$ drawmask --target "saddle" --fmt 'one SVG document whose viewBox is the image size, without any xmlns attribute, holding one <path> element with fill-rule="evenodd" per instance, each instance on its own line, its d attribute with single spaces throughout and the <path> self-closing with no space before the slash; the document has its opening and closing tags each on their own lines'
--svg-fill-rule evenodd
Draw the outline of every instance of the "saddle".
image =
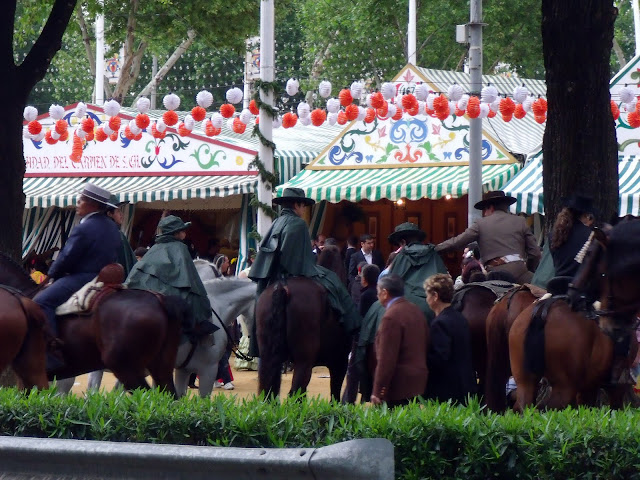
<svg viewBox="0 0 640 480">
<path fill-rule="evenodd" d="M 66 302 L 56 308 L 56 315 L 60 316 L 74 314 L 90 314 L 96 305 L 112 294 L 116 291 L 126 288 L 122 284 L 125 278 L 123 267 L 119 264 L 116 263 L 107 265 L 99 272 L 98 276 L 86 284 L 79 290 L 73 294 Z"/>
</svg>

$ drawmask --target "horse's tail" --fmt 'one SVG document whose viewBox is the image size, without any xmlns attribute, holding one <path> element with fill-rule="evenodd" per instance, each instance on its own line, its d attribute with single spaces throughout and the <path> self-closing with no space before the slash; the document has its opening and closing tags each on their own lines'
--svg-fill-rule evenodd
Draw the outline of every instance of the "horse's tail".
<svg viewBox="0 0 640 480">
<path fill-rule="evenodd" d="M 531 316 L 531 321 L 525 334 L 524 343 L 524 367 L 527 371 L 540 376 L 544 375 L 545 365 L 545 329 L 548 310 L 554 300 L 552 297 L 538 302 L 533 309 Z"/>
<path fill-rule="evenodd" d="M 505 306 L 505 302 L 501 301 L 492 308 L 488 316 L 486 328 L 487 350 L 487 356 L 485 392 L 485 400 L 489 409 L 495 412 L 501 412 L 506 409 L 505 386 L 510 373 L 510 364 L 507 325 L 509 312 Z"/>
<path fill-rule="evenodd" d="M 279 394 L 281 379 L 281 371 L 282 365 L 287 359 L 287 332 L 286 326 L 287 322 L 286 313 L 288 294 L 286 289 L 281 282 L 276 282 L 273 287 L 271 302 L 272 306 L 270 314 L 265 317 L 260 329 L 261 333 L 259 373 L 259 391 L 265 391 L 268 396 Z"/>
</svg>

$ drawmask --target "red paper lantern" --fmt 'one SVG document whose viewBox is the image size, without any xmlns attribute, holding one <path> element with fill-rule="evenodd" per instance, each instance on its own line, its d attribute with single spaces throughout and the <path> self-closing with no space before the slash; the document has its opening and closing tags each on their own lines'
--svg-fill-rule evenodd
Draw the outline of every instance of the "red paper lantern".
<svg viewBox="0 0 640 480">
<path fill-rule="evenodd" d="M 349 89 L 342 89 L 339 94 L 339 100 L 341 105 L 345 107 L 353 103 L 353 98 L 351 93 Z"/>
<path fill-rule="evenodd" d="M 136 126 L 141 129 L 143 130 L 147 128 L 148 127 L 150 123 L 150 119 L 148 115 L 144 114 L 138 114 L 135 119 Z"/>
<path fill-rule="evenodd" d="M 136 141 L 138 141 L 142 139 L 142 132 L 140 133 L 136 135 L 135 135 L 133 139 Z"/>
<path fill-rule="evenodd" d="M 403 109 L 399 106 L 397 106 L 397 110 L 395 114 L 392 116 L 392 120 L 397 121 L 401 119 L 403 114 Z"/>
<path fill-rule="evenodd" d="M 134 136 L 130 129 L 129 125 L 126 125 L 125 127 L 124 134 L 125 138 L 126 138 L 129 140 L 133 140 L 134 138 Z"/>
<path fill-rule="evenodd" d="M 437 118 L 441 121 L 443 121 L 449 116 L 450 112 L 450 108 L 447 102 L 447 107 L 445 108 L 440 108 L 436 110 L 435 114 Z"/>
<path fill-rule="evenodd" d="M 101 142 L 105 141 L 108 137 L 108 136 L 104 131 L 102 127 L 99 127 L 96 129 L 95 138 L 98 142 Z"/>
<path fill-rule="evenodd" d="M 239 117 L 237 117 L 233 120 L 233 124 L 232 127 L 234 132 L 238 134 L 242 134 L 245 132 L 247 125 L 241 121 Z"/>
<path fill-rule="evenodd" d="M 111 141 L 115 141 L 114 142 L 118 140 L 118 132 L 113 132 L 109 137 Z"/>
<path fill-rule="evenodd" d="M 351 104 L 345 108 L 345 113 L 348 120 L 351 121 L 356 120 L 359 114 L 359 109 L 357 105 Z"/>
<path fill-rule="evenodd" d="M 627 114 L 627 121 L 629 125 L 633 128 L 637 128 L 640 127 L 640 116 L 637 111 L 636 112 L 635 110 Z"/>
<path fill-rule="evenodd" d="M 115 132 L 116 132 L 120 129 L 121 123 L 121 118 L 117 116 L 114 116 L 110 118 L 108 123 L 110 128 Z"/>
<path fill-rule="evenodd" d="M 86 118 L 82 120 L 81 125 L 82 130 L 86 132 L 87 133 L 92 132 L 95 127 L 95 124 L 93 119 L 89 118 Z"/>
<path fill-rule="evenodd" d="M 534 115 L 534 118 L 537 123 L 542 124 L 546 121 L 546 115 Z"/>
<path fill-rule="evenodd" d="M 502 113 L 503 118 L 506 116 L 512 116 L 515 111 L 516 107 L 515 103 L 511 98 L 507 97 L 502 99 L 501 99 L 499 108 L 501 115 Z"/>
<path fill-rule="evenodd" d="M 214 127 L 211 121 L 207 121 L 205 125 L 205 134 L 208 136 L 215 136 L 220 134 L 222 129 Z"/>
<path fill-rule="evenodd" d="M 345 125 L 348 120 L 346 113 L 342 111 L 341 111 L 338 113 L 337 122 L 339 125 Z"/>
<path fill-rule="evenodd" d="M 387 116 L 388 112 L 388 103 L 385 101 L 384 100 L 382 106 L 377 109 L 377 112 L 378 116 L 383 118 Z"/>
<path fill-rule="evenodd" d="M 73 139 L 72 151 L 70 157 L 71 160 L 75 163 L 80 163 L 82 156 L 82 140 L 78 136 L 74 134 Z"/>
<path fill-rule="evenodd" d="M 445 110 L 450 109 L 449 104 L 447 97 L 443 94 L 437 95 L 433 102 L 433 108 L 437 114 L 439 110 Z"/>
<path fill-rule="evenodd" d="M 327 118 L 326 112 L 322 109 L 317 108 L 312 111 L 310 115 L 311 119 L 311 123 L 315 126 L 321 126 L 326 120 L 326 116 Z"/>
<path fill-rule="evenodd" d="M 509 114 L 509 115 L 502 114 L 503 121 L 506 122 L 510 122 L 512 120 L 513 116 L 513 114 Z"/>
<path fill-rule="evenodd" d="M 220 111 L 221 115 L 225 118 L 230 118 L 234 115 L 235 111 L 235 107 L 231 104 L 227 103 L 220 106 Z"/>
<path fill-rule="evenodd" d="M 406 94 L 402 96 L 402 105 L 404 109 L 409 110 L 418 105 L 418 102 L 416 97 L 412 94 Z"/>
<path fill-rule="evenodd" d="M 94 131 L 87 133 L 85 139 L 87 141 L 92 141 L 94 138 Z"/>
<path fill-rule="evenodd" d="M 469 117 L 474 119 L 479 117 L 480 113 L 480 99 L 476 96 L 471 96 L 468 101 L 467 108 L 466 110 Z"/>
<path fill-rule="evenodd" d="M 617 121 L 620 115 L 620 111 L 618 106 L 614 100 L 611 100 L 610 105 L 611 103 L 611 110 L 614 121 Z"/>
<path fill-rule="evenodd" d="M 524 118 L 526 116 L 526 112 L 523 107 L 522 104 L 518 104 L 515 109 L 514 114 L 515 118 L 520 119 Z"/>
<path fill-rule="evenodd" d="M 191 109 L 191 115 L 196 122 L 200 122 L 205 119 L 206 115 L 206 111 L 203 107 L 199 106 L 197 106 Z"/>
<path fill-rule="evenodd" d="M 414 116 L 418 114 L 419 112 L 419 104 L 416 103 L 416 104 L 406 110 L 406 111 L 409 115 Z M 447 115 L 448 117 L 449 112 L 447 109 L 445 119 Z"/>
<path fill-rule="evenodd" d="M 454 114 L 457 117 L 463 117 L 465 114 L 465 110 L 462 110 L 456 107 Z"/>
<path fill-rule="evenodd" d="M 62 141 L 63 142 L 68 140 L 69 135 L 68 130 L 61 134 L 60 133 L 60 137 L 58 141 Z"/>
<path fill-rule="evenodd" d="M 173 126 L 177 123 L 179 119 L 178 115 L 175 111 L 171 110 L 166 112 L 165 112 L 162 117 L 164 122 L 167 126 Z"/>
<path fill-rule="evenodd" d="M 385 102 L 384 97 L 381 92 L 376 92 L 371 95 L 370 100 L 371 98 L 371 107 L 378 109 L 382 107 Z"/>
<path fill-rule="evenodd" d="M 68 129 L 68 122 L 62 119 L 60 119 L 55 122 L 55 131 L 60 135 Z"/>
<path fill-rule="evenodd" d="M 259 113 L 259 109 L 256 103 L 255 99 L 252 99 L 249 104 L 249 108 L 250 112 L 254 115 L 258 115 Z"/>
<path fill-rule="evenodd" d="M 425 107 L 425 110 L 426 114 L 433 117 L 435 115 L 435 111 L 434 109 L 430 109 L 427 107 Z"/>
<path fill-rule="evenodd" d="M 42 126 L 39 121 L 35 120 L 28 123 L 28 130 L 31 135 L 37 135 L 41 132 L 42 128 Z"/>
<path fill-rule="evenodd" d="M 365 123 L 372 123 L 374 120 L 376 116 L 376 110 L 373 108 L 367 108 L 366 112 L 365 119 L 364 118 Z"/>
<path fill-rule="evenodd" d="M 494 118 L 496 116 L 496 112 L 490 109 L 488 114 L 488 118 Z"/>
<path fill-rule="evenodd" d="M 547 102 L 544 98 L 539 98 L 533 102 L 532 105 L 532 111 L 535 117 L 536 116 L 545 116 L 547 111 Z"/>
<path fill-rule="evenodd" d="M 182 136 L 187 136 L 192 132 L 186 128 L 184 124 L 184 122 L 180 122 L 177 129 L 179 135 Z"/>
<path fill-rule="evenodd" d="M 164 132 L 160 132 L 157 128 L 155 123 L 151 125 L 151 135 L 155 138 L 159 139 L 164 137 Z"/>
<path fill-rule="evenodd" d="M 44 138 L 47 144 L 53 145 L 56 144 L 58 140 L 54 139 L 51 134 L 51 131 L 49 130 L 45 133 L 45 137 Z"/>
<path fill-rule="evenodd" d="M 297 115 L 291 112 L 288 112 L 283 115 L 282 122 L 283 129 L 284 128 L 291 128 L 295 126 L 297 122 L 298 118 Z"/>
</svg>

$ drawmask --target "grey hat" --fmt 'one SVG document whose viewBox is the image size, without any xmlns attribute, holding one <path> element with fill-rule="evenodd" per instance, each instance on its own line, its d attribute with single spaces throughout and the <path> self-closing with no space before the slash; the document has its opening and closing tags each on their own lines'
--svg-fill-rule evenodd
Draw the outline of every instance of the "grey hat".
<svg viewBox="0 0 640 480">
<path fill-rule="evenodd" d="M 183 222 L 181 218 L 173 215 L 169 215 L 169 216 L 162 218 L 159 223 L 158 226 L 161 232 L 158 236 L 163 235 L 173 234 L 187 229 L 191 224 L 191 222 Z"/>
<path fill-rule="evenodd" d="M 418 226 L 414 224 L 409 222 L 405 222 L 395 227 L 394 232 L 387 237 L 389 241 L 394 244 L 399 244 L 400 240 L 408 236 L 417 236 L 418 240 L 422 241 L 426 238 L 426 234 L 424 231 L 420 230 Z"/>
<path fill-rule="evenodd" d="M 283 190 L 282 196 L 273 199 L 272 202 L 279 205 L 286 201 L 291 201 L 303 203 L 307 205 L 313 205 L 316 201 L 305 196 L 304 190 L 297 188 L 290 187 Z"/>
<path fill-rule="evenodd" d="M 79 194 L 90 199 L 110 207 L 116 206 L 110 203 L 111 197 L 110 192 L 92 183 L 88 182 L 84 184 L 83 190 Z"/>
</svg>

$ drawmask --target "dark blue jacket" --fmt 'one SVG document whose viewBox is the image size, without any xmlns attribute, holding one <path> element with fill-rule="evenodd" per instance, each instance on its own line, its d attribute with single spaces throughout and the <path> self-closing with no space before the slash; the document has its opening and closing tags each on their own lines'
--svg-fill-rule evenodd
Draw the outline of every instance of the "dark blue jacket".
<svg viewBox="0 0 640 480">
<path fill-rule="evenodd" d="M 74 227 L 67 241 L 49 270 L 48 276 L 55 279 L 80 273 L 89 273 L 97 275 L 104 266 L 116 261 L 118 252 L 121 246 L 120 234 L 116 224 L 103 213 L 96 213 Z"/>
</svg>

